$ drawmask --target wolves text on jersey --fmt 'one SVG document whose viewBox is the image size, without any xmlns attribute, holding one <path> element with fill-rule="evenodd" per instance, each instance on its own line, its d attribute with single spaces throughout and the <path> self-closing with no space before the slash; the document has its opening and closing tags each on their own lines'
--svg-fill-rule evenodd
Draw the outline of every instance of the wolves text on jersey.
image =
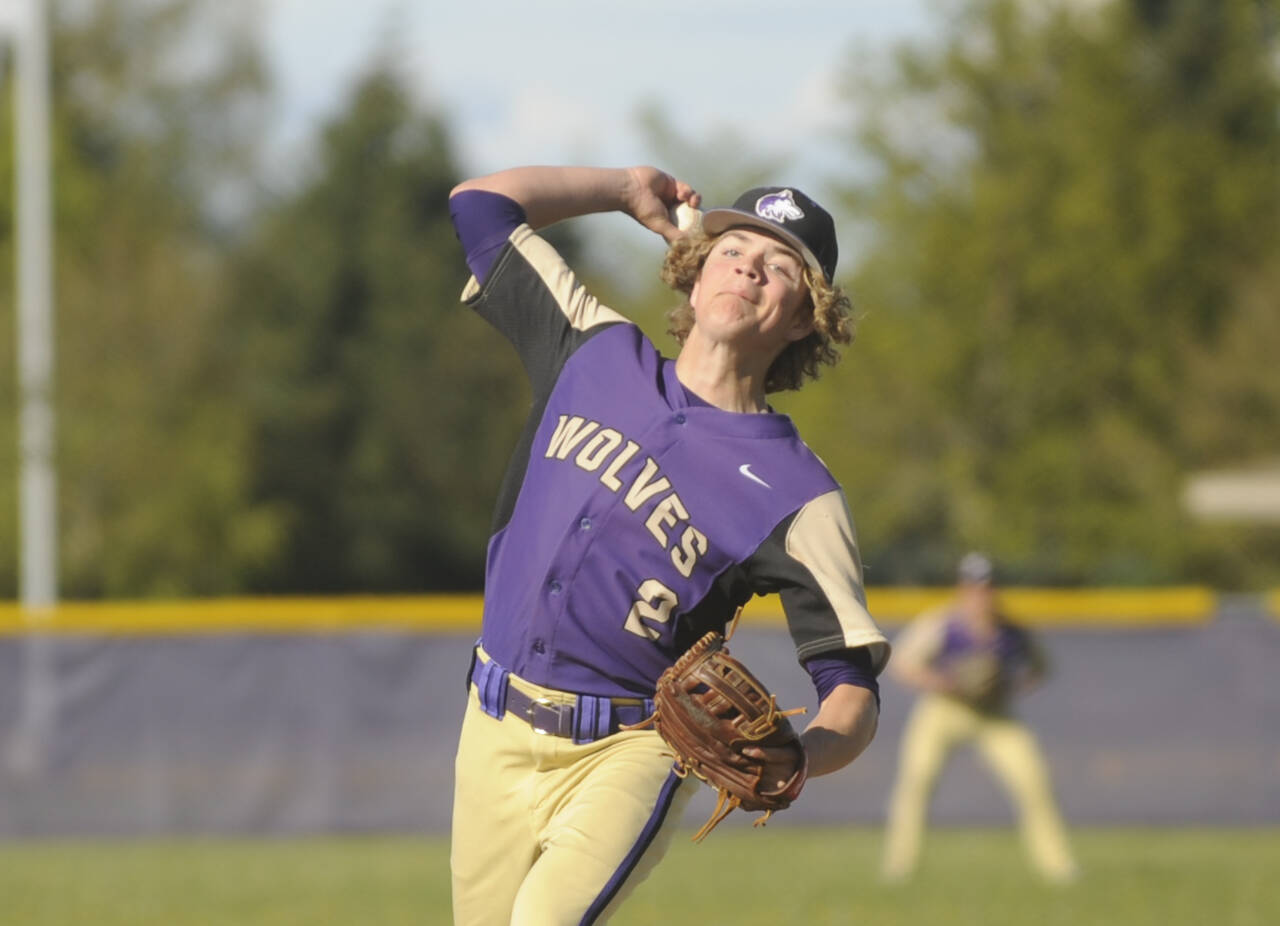
<svg viewBox="0 0 1280 926">
<path fill-rule="evenodd" d="M 616 430 L 579 416 L 561 415 L 544 455 L 549 459 L 569 460 L 572 453 L 572 463 L 586 472 L 599 473 L 599 482 L 614 493 L 624 492 L 622 499 L 630 511 L 635 512 L 649 500 L 661 496 L 643 523 L 649 533 L 664 550 L 668 550 L 673 565 L 685 579 L 690 576 L 698 560 L 708 549 L 707 535 L 691 523 L 688 510 L 655 460 L 647 456 L 637 472 L 623 480 L 618 474 L 640 451 L 640 445 Z M 677 538 L 675 530 L 680 523 L 684 525 Z"/>
</svg>

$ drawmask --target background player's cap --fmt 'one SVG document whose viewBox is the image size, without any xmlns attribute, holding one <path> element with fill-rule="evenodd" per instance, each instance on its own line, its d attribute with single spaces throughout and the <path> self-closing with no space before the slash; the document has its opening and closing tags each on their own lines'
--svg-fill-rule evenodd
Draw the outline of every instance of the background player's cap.
<svg viewBox="0 0 1280 926">
<path fill-rule="evenodd" d="M 813 270 L 820 273 L 828 283 L 832 282 L 838 255 L 838 248 L 833 218 L 829 213 L 804 193 L 793 187 L 760 187 L 751 189 L 739 196 L 732 206 L 707 210 L 702 215 L 703 230 L 710 235 L 717 235 L 733 227 L 750 226 L 758 227 L 777 235 L 799 251 Z"/>
<path fill-rule="evenodd" d="M 978 552 L 970 552 L 960 559 L 957 570 L 957 578 L 960 583 L 967 584 L 991 584 L 994 579 L 994 569 L 992 561 L 985 554 Z"/>
</svg>

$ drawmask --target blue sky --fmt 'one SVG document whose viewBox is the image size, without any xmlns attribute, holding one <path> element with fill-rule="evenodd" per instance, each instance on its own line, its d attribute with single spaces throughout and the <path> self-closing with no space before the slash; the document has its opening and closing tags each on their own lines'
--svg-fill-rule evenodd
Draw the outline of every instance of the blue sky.
<svg viewBox="0 0 1280 926">
<path fill-rule="evenodd" d="M 277 123 L 282 147 L 294 145 L 339 104 L 339 94 L 379 48 L 389 48 L 405 64 L 422 99 L 447 115 L 464 172 L 479 173 L 519 163 L 575 163 L 624 164 L 656 160 L 636 127 L 635 111 L 645 103 L 659 104 L 686 137 L 697 140 L 729 125 L 761 151 L 781 156 L 789 166 L 789 182 L 817 190 L 831 137 L 838 74 L 851 48 L 881 49 L 900 39 L 927 33 L 936 4 L 926 0 L 648 0 L 643 4 L 585 0 L 359 0 L 266 0 L 265 35 L 281 99 Z"/>
</svg>

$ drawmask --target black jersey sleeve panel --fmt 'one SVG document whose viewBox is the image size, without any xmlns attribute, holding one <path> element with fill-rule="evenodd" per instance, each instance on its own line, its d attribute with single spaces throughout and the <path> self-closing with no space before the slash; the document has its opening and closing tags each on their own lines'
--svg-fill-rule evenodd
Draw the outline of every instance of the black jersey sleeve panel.
<svg viewBox="0 0 1280 926">
<path fill-rule="evenodd" d="M 533 396 L 531 409 L 500 486 L 491 528 L 495 534 L 509 522 L 526 473 L 533 441 L 560 372 L 574 352 L 595 335 L 627 319 L 589 295 L 559 254 L 525 224 L 516 229 L 495 261 L 483 286 L 473 277 L 462 294 L 463 300 L 513 344 L 530 380 Z"/>
<path fill-rule="evenodd" d="M 544 412 L 547 400 L 545 395 L 536 398 L 509 461 L 500 486 L 495 504 L 491 526 L 491 535 L 496 534 L 506 526 L 512 517 L 517 499 L 528 468 L 528 463 L 535 435 Z"/>
<path fill-rule="evenodd" d="M 1009 624 L 1013 631 L 1018 644 L 1018 652 L 1027 671 L 1037 678 L 1043 678 L 1049 674 L 1051 667 L 1047 653 L 1035 635 L 1025 628 L 1013 624 Z"/>
<path fill-rule="evenodd" d="M 724 632 L 739 607 L 746 605 L 753 595 L 749 580 L 741 566 L 734 565 L 718 576 L 702 599 L 682 614 L 676 626 L 673 642 L 674 656 L 682 654 L 708 631 Z"/>
<path fill-rule="evenodd" d="M 589 294 L 556 250 L 524 224 L 515 230 L 482 287 L 473 278 L 463 293 L 463 300 L 502 333 L 514 346 L 526 370 L 536 397 L 546 399 L 567 359 L 588 337 L 609 325 L 627 321 L 624 317 Z"/>
<path fill-rule="evenodd" d="M 868 648 L 876 674 L 882 671 L 889 658 L 889 643 L 868 612 L 862 582 L 862 571 L 851 519 L 842 491 L 834 490 L 809 502 L 775 528 L 745 565 L 753 590 L 758 594 L 779 593 L 800 661 L 823 653 L 859 647 Z"/>
</svg>

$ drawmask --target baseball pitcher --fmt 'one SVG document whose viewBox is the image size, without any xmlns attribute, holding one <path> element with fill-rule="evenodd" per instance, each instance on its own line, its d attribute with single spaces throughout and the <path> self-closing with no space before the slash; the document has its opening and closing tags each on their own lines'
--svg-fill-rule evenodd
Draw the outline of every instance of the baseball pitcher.
<svg viewBox="0 0 1280 926">
<path fill-rule="evenodd" d="M 879 675 L 890 646 L 867 612 L 853 524 L 839 484 L 765 397 L 776 390 L 798 388 L 852 338 L 847 299 L 833 281 L 838 246 L 830 214 L 794 187 L 758 188 L 680 230 L 672 212 L 701 205 L 695 190 L 658 169 L 515 168 L 462 183 L 450 195 L 451 214 L 472 275 L 462 300 L 512 342 L 532 383 L 533 405 L 498 498 L 488 551 L 482 632 L 468 677 L 469 699 L 457 752 L 451 862 L 455 922 L 463 925 L 601 923 L 662 856 L 698 776 L 716 785 L 726 806 L 771 812 L 797 799 L 807 777 L 836 771 L 857 757 L 875 734 Z M 675 359 L 665 358 L 635 325 L 594 298 L 538 230 L 564 219 L 604 211 L 628 215 L 669 242 L 662 277 L 686 298 L 670 320 L 681 349 Z M 801 734 L 792 729 L 784 711 L 727 653 L 721 633 L 750 596 L 780 592 L 798 659 L 814 679 L 820 707 Z"/>
</svg>

